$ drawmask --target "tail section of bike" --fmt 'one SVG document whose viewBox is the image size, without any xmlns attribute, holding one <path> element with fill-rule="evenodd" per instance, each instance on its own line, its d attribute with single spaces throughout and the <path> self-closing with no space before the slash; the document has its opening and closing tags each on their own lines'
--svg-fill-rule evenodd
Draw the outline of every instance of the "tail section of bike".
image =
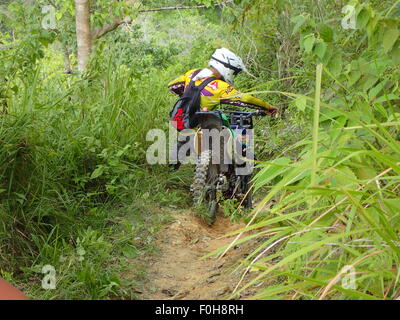
<svg viewBox="0 0 400 320">
<path fill-rule="evenodd" d="M 197 159 L 194 183 L 192 185 L 193 199 L 195 206 L 201 210 L 206 219 L 209 224 L 213 223 L 216 217 L 220 200 L 224 198 L 235 198 L 241 201 L 245 208 L 252 208 L 252 194 L 250 184 L 254 155 L 251 148 L 252 140 L 251 132 L 253 128 L 252 116 L 257 113 L 245 112 L 227 112 L 228 116 L 219 110 L 214 112 L 200 112 L 196 114 L 196 118 L 199 128 L 195 140 L 195 148 Z"/>
</svg>

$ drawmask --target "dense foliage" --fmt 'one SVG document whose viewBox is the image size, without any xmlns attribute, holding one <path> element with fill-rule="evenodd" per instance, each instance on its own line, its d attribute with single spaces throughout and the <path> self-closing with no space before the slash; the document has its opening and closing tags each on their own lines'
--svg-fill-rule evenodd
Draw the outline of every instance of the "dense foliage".
<svg viewBox="0 0 400 320">
<path fill-rule="evenodd" d="M 246 287 L 263 282 L 257 298 L 398 299 L 399 246 L 400 100 L 399 86 L 400 44 L 400 3 L 395 1 L 353 1 L 356 28 L 344 29 L 342 25 L 344 1 L 294 0 L 219 1 L 216 8 L 211 1 L 181 1 L 179 5 L 205 4 L 209 9 L 139 13 L 138 9 L 176 5 L 176 1 L 143 1 L 141 6 L 116 1 L 111 12 L 104 1 L 95 1 L 91 21 L 95 29 L 110 23 L 112 16 L 130 14 L 134 19 L 95 41 L 89 66 L 83 74 L 76 73 L 74 9 L 71 1 L 55 1 L 57 28 L 43 29 L 41 8 L 49 1 L 22 1 L 4 1 L 7 14 L 0 12 L 0 276 L 24 287 L 30 296 L 44 298 L 91 298 L 134 297 L 131 288 L 145 276 L 139 264 L 133 282 L 122 279 L 128 262 L 153 250 L 151 238 L 166 218 L 155 209 L 164 206 L 186 206 L 190 201 L 185 190 L 190 183 L 191 168 L 172 174 L 167 167 L 146 165 L 147 131 L 153 128 L 167 129 L 168 112 L 175 98 L 166 90 L 166 82 L 189 69 L 205 65 L 212 50 L 222 46 L 228 47 L 242 55 L 252 75 L 238 75 L 237 88 L 256 94 L 282 109 L 281 120 L 262 119 L 257 125 L 257 152 L 260 163 L 254 186 L 261 203 L 246 219 L 249 224 L 239 241 L 257 238 L 259 244 L 243 263 L 244 272 L 258 270 L 260 276 L 245 285 L 239 280 L 234 296 Z M 45 292 L 40 288 L 41 268 L 48 263 L 58 270 L 58 290 Z M 347 265 L 355 270 L 356 286 L 342 286 L 341 281 L 349 276 Z M 65 73 L 68 63 L 74 72 Z"/>
<path fill-rule="evenodd" d="M 270 67 L 278 71 L 278 78 L 282 78 L 281 69 L 283 65 L 287 77 L 293 77 L 293 81 L 269 92 L 293 99 L 287 112 L 297 109 L 310 120 L 314 110 L 313 127 L 307 126 L 309 132 L 304 138 L 289 146 L 277 157 L 260 165 L 261 169 L 255 180 L 255 188 L 265 196 L 256 209 L 246 230 L 257 230 L 256 236 L 262 239 L 262 243 L 246 260 L 246 272 L 256 269 L 262 272 L 254 281 L 238 288 L 237 292 L 260 281 L 267 284 L 256 298 L 299 298 L 342 299 L 349 298 L 372 299 L 398 298 L 399 230 L 399 150 L 399 62 L 400 54 L 399 3 L 366 1 L 362 3 L 354 2 L 354 29 L 342 29 L 339 24 L 343 17 L 338 12 L 340 2 L 314 1 L 302 6 L 298 1 L 259 1 L 248 6 L 249 27 L 255 34 L 276 35 L 273 40 L 261 39 L 277 51 L 277 58 Z M 272 11 L 276 12 L 276 20 L 263 13 Z M 322 69 L 317 68 L 316 81 L 313 74 L 317 63 Z M 291 149 L 299 150 L 295 155 L 287 153 Z M 276 206 L 268 206 L 271 200 L 275 200 Z M 258 23 L 253 30 L 252 19 Z M 265 194 L 262 187 L 269 186 Z M 317 94 L 322 86 L 322 95 Z M 355 279 L 349 286 L 349 279 Z"/>
</svg>

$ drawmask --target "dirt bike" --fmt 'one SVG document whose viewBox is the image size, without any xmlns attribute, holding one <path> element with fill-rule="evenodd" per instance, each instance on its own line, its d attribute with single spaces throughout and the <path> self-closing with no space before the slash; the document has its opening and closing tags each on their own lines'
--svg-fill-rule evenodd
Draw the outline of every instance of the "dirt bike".
<svg viewBox="0 0 400 320">
<path fill-rule="evenodd" d="M 224 199 L 234 198 L 239 200 L 245 208 L 252 208 L 252 192 L 250 186 L 250 182 L 252 175 L 251 171 L 244 170 L 249 161 L 238 161 L 238 157 L 230 155 L 232 161 L 225 161 L 227 157 L 226 149 L 232 150 L 243 160 L 247 153 L 253 155 L 249 149 L 252 136 L 247 134 L 253 129 L 253 117 L 266 115 L 264 111 L 246 112 L 227 110 L 215 110 L 217 111 L 197 112 L 196 117 L 199 129 L 194 140 L 197 158 L 194 181 L 191 187 L 193 195 L 193 202 L 196 207 L 201 207 L 203 212 L 205 211 L 208 222 L 210 225 L 215 221 L 220 201 Z M 228 142 L 221 136 L 216 139 L 220 139 L 219 148 L 212 148 L 212 141 L 204 141 L 211 136 L 205 137 L 204 132 L 213 130 L 229 132 Z M 221 161 L 212 161 L 218 153 Z"/>
</svg>

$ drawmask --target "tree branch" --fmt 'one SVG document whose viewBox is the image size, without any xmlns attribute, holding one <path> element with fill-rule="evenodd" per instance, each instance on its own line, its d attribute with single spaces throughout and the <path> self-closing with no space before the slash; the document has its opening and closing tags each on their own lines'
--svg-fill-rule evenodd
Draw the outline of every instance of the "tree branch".
<svg viewBox="0 0 400 320">
<path fill-rule="evenodd" d="M 198 6 L 183 6 L 158 8 L 147 9 L 143 9 L 138 11 L 139 13 L 150 12 L 158 11 L 171 10 L 191 9 L 203 9 L 207 7 L 204 5 L 200 5 Z"/>
<path fill-rule="evenodd" d="M 147 9 L 143 9 L 138 11 L 139 13 L 150 12 L 159 11 L 170 10 L 174 10 L 193 9 L 207 9 L 208 7 L 204 5 L 200 5 L 196 6 L 183 6 L 169 7 L 159 8 Z M 221 6 L 223 7 L 229 4 L 232 4 L 233 2 L 232 0 L 228 0 L 227 2 L 214 4 L 215 7 L 219 7 Z"/>
<path fill-rule="evenodd" d="M 113 23 L 105 25 L 94 30 L 93 29 L 92 36 L 92 40 L 96 40 L 108 33 L 114 30 L 123 24 L 128 24 L 132 23 L 132 19 L 128 18 L 124 18 L 124 19 L 117 18 Z M 196 6 L 187 6 L 165 7 L 161 8 L 143 9 L 138 11 L 138 13 L 142 13 L 159 11 L 172 10 L 197 9 L 205 9 L 209 8 L 204 5 L 200 5 Z M 226 3 L 216 4 L 213 6 L 224 6 L 231 3 L 233 1 L 227 1 Z"/>
<path fill-rule="evenodd" d="M 132 23 L 132 20 L 129 18 L 126 18 L 122 19 L 116 19 L 113 23 L 105 25 L 101 27 L 95 29 L 92 33 L 92 40 L 96 40 L 108 33 L 114 30 L 122 24 L 128 24 Z"/>
</svg>

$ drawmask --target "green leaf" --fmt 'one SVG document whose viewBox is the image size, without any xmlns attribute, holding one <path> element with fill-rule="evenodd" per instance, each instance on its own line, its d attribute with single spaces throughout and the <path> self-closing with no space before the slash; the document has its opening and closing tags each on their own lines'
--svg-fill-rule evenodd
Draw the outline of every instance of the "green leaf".
<svg viewBox="0 0 400 320">
<path fill-rule="evenodd" d="M 353 171 L 348 167 L 342 166 L 344 167 L 338 167 L 333 170 L 329 176 L 331 177 L 331 185 L 336 188 L 341 187 L 353 188 L 356 185 L 357 179 Z M 329 168 L 328 171 L 329 173 Z"/>
<path fill-rule="evenodd" d="M 341 73 L 342 69 L 342 62 L 343 64 L 342 58 L 340 54 L 336 54 L 330 62 L 328 66 L 329 70 L 331 71 L 334 76 L 338 76 Z"/>
<path fill-rule="evenodd" d="M 398 41 L 398 44 L 394 46 L 394 47 L 390 54 L 392 59 L 394 63 L 394 64 L 399 65 L 400 63 L 400 41 Z"/>
<path fill-rule="evenodd" d="M 328 44 L 328 46 L 324 56 L 321 60 L 323 61 L 321 61 L 324 65 L 328 65 L 335 53 L 334 54 L 334 49 L 332 44 Z"/>
<path fill-rule="evenodd" d="M 389 208 L 390 206 L 393 211 L 394 212 L 400 212 L 400 199 L 384 199 L 383 201 Z"/>
<path fill-rule="evenodd" d="M 307 104 L 307 100 L 305 96 L 301 96 L 299 97 L 295 100 L 295 104 L 299 111 L 300 111 L 304 112 L 306 108 Z"/>
<path fill-rule="evenodd" d="M 315 43 L 316 39 L 314 35 L 315 34 L 309 34 L 311 35 L 307 35 L 304 39 L 303 37 L 303 43 L 305 50 L 306 53 L 311 53 L 312 50 Z"/>
<path fill-rule="evenodd" d="M 369 99 L 372 100 L 372 99 L 377 97 L 378 95 L 382 90 L 387 82 L 387 80 L 385 80 L 381 82 L 369 91 Z"/>
<path fill-rule="evenodd" d="M 378 25 L 379 19 L 375 16 L 374 18 L 370 19 L 369 20 L 366 27 L 368 37 L 370 40 L 376 30 Z"/>
<path fill-rule="evenodd" d="M 357 22 L 356 22 L 358 30 L 359 29 L 364 29 L 367 25 L 369 21 L 370 17 L 370 12 L 365 8 L 363 8 L 359 13 L 357 16 Z"/>
<path fill-rule="evenodd" d="M 362 73 L 358 71 L 354 71 L 349 74 L 348 86 L 350 87 L 354 85 L 361 77 Z"/>
<path fill-rule="evenodd" d="M 93 172 L 91 176 L 91 179 L 95 179 L 101 176 L 104 172 L 104 166 L 98 166 Z"/>
<path fill-rule="evenodd" d="M 379 78 L 374 76 L 367 76 L 363 84 L 363 91 L 366 92 L 379 80 Z"/>
<path fill-rule="evenodd" d="M 19 87 L 16 85 L 12 87 L 11 90 L 15 93 L 17 94 L 19 91 Z"/>
<path fill-rule="evenodd" d="M 387 94 L 389 95 L 385 95 L 378 98 L 376 100 L 374 103 L 380 103 L 389 101 L 394 100 L 400 100 L 400 97 L 394 94 Z"/>
<path fill-rule="evenodd" d="M 273 160 L 273 161 L 270 162 L 258 173 L 256 177 L 257 181 L 255 188 L 257 189 L 262 186 L 265 185 L 275 178 L 287 171 L 289 169 L 288 164 L 292 161 L 288 158 L 284 157 Z"/>
<path fill-rule="evenodd" d="M 323 24 L 320 28 L 319 32 L 322 39 L 326 42 L 328 42 L 328 43 L 333 41 L 334 33 L 332 29 L 327 25 Z"/>
<path fill-rule="evenodd" d="M 46 47 L 48 46 L 50 42 L 48 38 L 40 37 L 39 39 L 40 43 L 41 43 Z"/>
<path fill-rule="evenodd" d="M 389 29 L 384 33 L 383 40 L 383 44 L 384 52 L 387 53 L 393 48 L 393 46 L 399 37 L 400 33 L 400 31 L 397 29 Z"/>
<path fill-rule="evenodd" d="M 127 258 L 135 258 L 139 256 L 138 252 L 136 248 L 130 245 L 127 245 L 123 247 L 122 250 L 123 255 Z"/>
<path fill-rule="evenodd" d="M 324 59 L 322 58 L 324 57 L 328 46 L 327 43 L 323 42 L 320 42 L 316 44 L 313 51 L 320 59 Z"/>
<path fill-rule="evenodd" d="M 291 19 L 291 22 L 295 23 L 295 26 L 293 28 L 292 34 L 295 34 L 306 21 L 306 18 L 304 16 L 300 15 Z"/>
<path fill-rule="evenodd" d="M 86 253 L 85 249 L 82 247 L 78 247 L 77 250 L 76 249 L 78 255 L 80 256 L 84 256 Z"/>
<path fill-rule="evenodd" d="M 374 178 L 377 174 L 376 170 L 373 170 L 375 169 L 368 166 L 364 166 L 366 167 L 363 167 L 356 169 L 355 170 L 357 177 L 360 179 L 368 180 Z"/>
<path fill-rule="evenodd" d="M 27 200 L 25 195 L 20 193 L 14 192 L 16 193 L 14 193 L 17 197 L 16 201 L 22 205 L 26 200 Z"/>
</svg>

